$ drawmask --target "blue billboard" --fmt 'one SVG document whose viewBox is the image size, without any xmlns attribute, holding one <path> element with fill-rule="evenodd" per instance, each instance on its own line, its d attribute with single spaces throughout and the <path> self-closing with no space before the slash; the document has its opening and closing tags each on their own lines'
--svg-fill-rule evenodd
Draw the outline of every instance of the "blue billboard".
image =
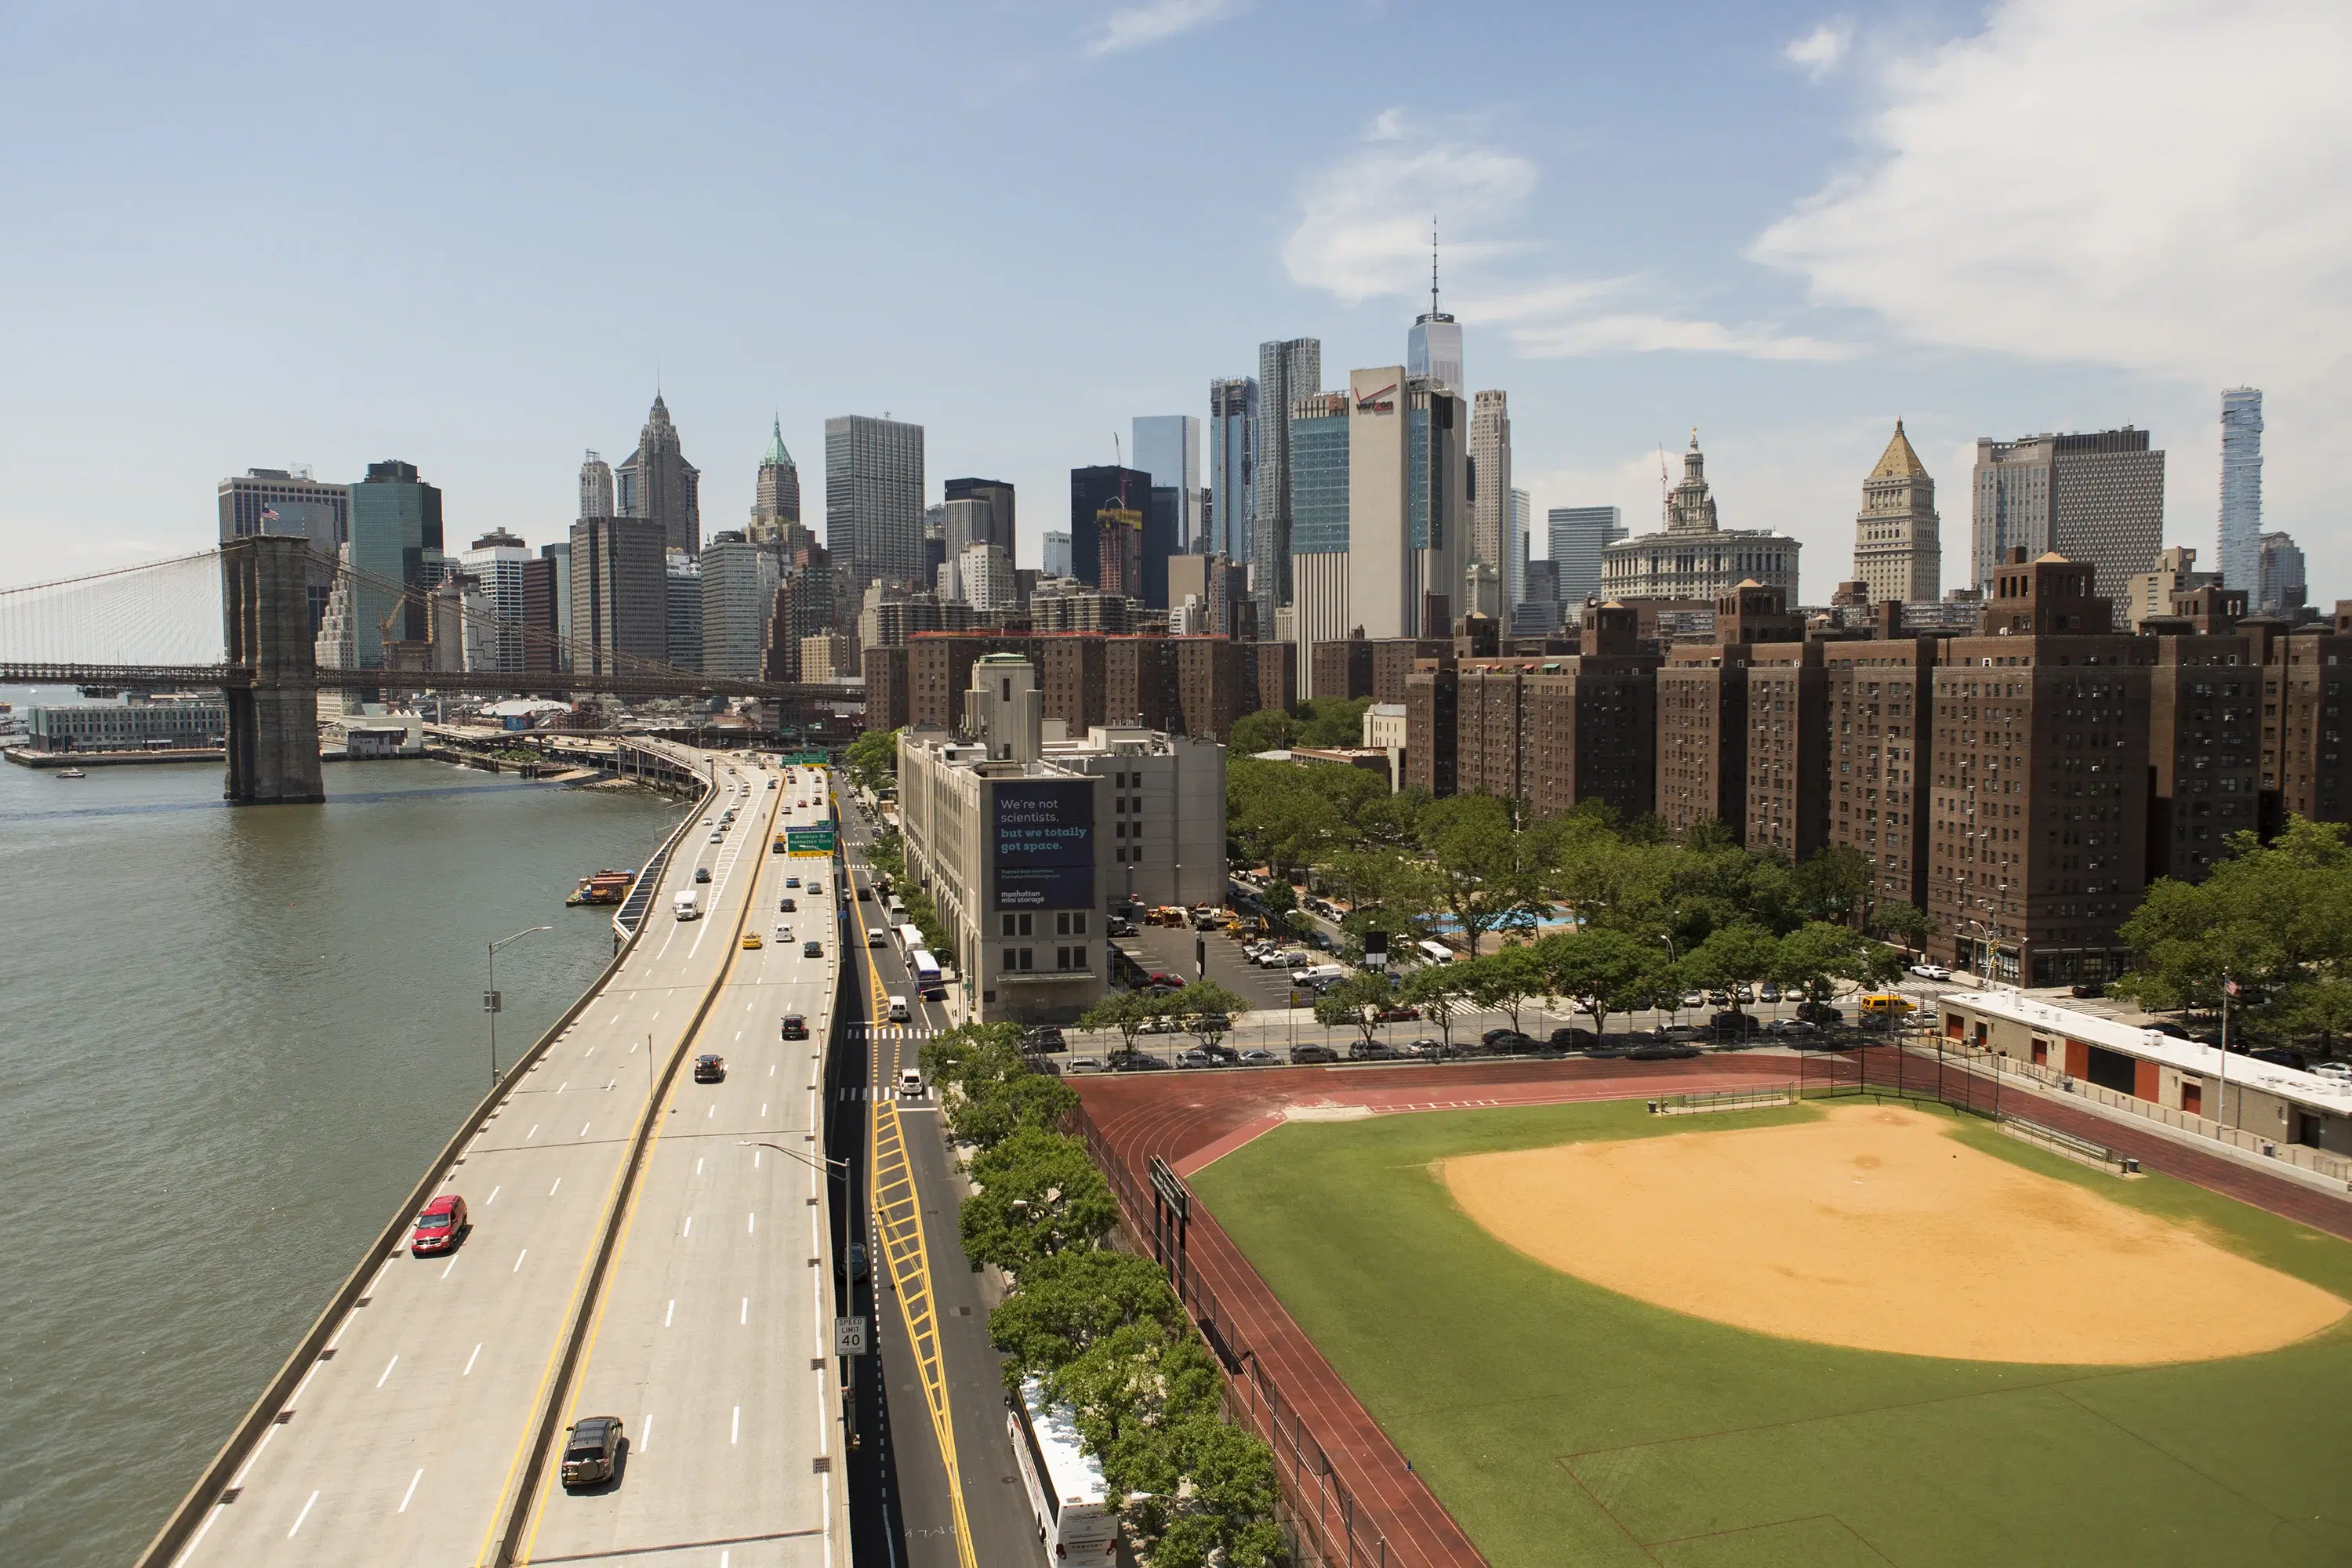
<svg viewBox="0 0 2352 1568">
<path fill-rule="evenodd" d="M 1004 782 L 993 787 L 988 828 L 994 876 L 994 910 L 1091 909 L 1095 903 L 1094 783 L 1090 780 Z"/>
</svg>

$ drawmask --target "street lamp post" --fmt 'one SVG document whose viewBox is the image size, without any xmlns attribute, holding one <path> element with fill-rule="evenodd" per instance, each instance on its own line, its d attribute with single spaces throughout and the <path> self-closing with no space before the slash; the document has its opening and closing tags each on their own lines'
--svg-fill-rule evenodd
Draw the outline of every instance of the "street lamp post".
<svg viewBox="0 0 2352 1568">
<path fill-rule="evenodd" d="M 488 1018 L 490 1081 L 494 1087 L 499 1078 L 496 1047 L 496 1021 L 502 1008 L 502 998 L 495 981 L 495 957 L 499 950 L 527 935 L 550 931 L 551 927 L 542 925 L 524 930 L 506 938 L 488 943 L 488 984 L 484 996 L 484 1007 Z"/>
</svg>

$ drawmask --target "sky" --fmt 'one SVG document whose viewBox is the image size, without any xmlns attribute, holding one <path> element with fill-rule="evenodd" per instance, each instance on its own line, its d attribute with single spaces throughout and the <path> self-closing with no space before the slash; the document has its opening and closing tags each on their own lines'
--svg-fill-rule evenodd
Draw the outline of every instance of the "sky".
<svg viewBox="0 0 2352 1568">
<path fill-rule="evenodd" d="M 2351 421 L 2352 8 L 2336 0 L 2039 0 L 2033 4 L 1401 6 L 1357 0 L 972 0 L 965 5 L 170 6 L 9 2 L 0 19 L 0 585 L 68 575 L 204 548 L 224 475 L 299 462 L 335 480 L 398 457 L 442 488 L 452 548 L 499 525 L 542 543 L 569 525 L 583 448 L 622 458 L 659 386 L 701 475 L 705 533 L 741 521 L 776 417 L 818 519 L 825 416 L 886 413 L 926 426 L 928 491 L 967 473 L 1016 483 L 1023 565 L 1066 520 L 1068 468 L 1109 460 L 1135 415 L 1205 412 L 1210 380 L 1255 371 L 1260 340 L 1319 337 L 1328 385 L 1356 366 L 1397 363 L 1427 288 L 1429 224 L 1442 230 L 1444 304 L 1464 321 L 1469 386 L 1510 394 L 1517 483 L 1547 508 L 1616 503 L 1636 532 L 1657 525 L 1660 468 L 1698 431 L 1724 526 L 1779 528 L 1804 542 L 1803 597 L 1818 604 L 1848 574 L 1860 486 L 1900 416 L 1938 485 L 1947 586 L 1967 574 L 1969 471 L 1976 438 L 2137 424 L 2168 453 L 2166 539 L 2214 559 L 2221 389 L 2248 383 L 2266 391 L 2265 524 L 2298 536 L 2318 603 L 2352 591 L 2338 451 Z"/>
</svg>

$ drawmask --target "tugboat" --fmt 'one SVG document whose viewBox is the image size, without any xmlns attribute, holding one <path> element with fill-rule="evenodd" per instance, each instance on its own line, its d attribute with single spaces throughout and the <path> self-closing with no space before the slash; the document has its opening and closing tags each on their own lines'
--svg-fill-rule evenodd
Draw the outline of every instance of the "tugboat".
<svg viewBox="0 0 2352 1568">
<path fill-rule="evenodd" d="M 583 878 L 573 892 L 566 900 L 568 907 L 618 905 L 625 900 L 636 875 L 635 868 L 619 870 L 607 868 Z"/>
</svg>

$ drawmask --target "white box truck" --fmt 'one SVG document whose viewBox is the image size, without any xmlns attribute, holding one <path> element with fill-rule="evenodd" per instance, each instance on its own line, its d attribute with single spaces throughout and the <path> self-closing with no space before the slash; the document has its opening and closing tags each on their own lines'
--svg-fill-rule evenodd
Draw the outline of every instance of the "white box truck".
<svg viewBox="0 0 2352 1568">
<path fill-rule="evenodd" d="M 697 893 L 692 890 L 678 892 L 675 897 L 673 905 L 674 918 L 678 921 L 691 921 L 699 918 L 700 910 Z"/>
</svg>

